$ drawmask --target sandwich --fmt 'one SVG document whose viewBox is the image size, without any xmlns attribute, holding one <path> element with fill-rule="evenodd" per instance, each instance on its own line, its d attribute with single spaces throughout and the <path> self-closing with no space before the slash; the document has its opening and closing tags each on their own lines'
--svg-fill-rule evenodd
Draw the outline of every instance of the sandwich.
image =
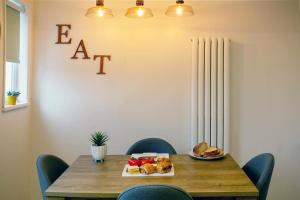
<svg viewBox="0 0 300 200">
<path fill-rule="evenodd" d="M 161 157 L 157 159 L 157 163 L 162 162 L 167 162 L 171 163 L 170 159 L 165 157 Z"/>
<path fill-rule="evenodd" d="M 128 173 L 132 174 L 136 174 L 140 173 L 140 168 L 137 166 L 128 166 L 127 171 Z"/>
<path fill-rule="evenodd" d="M 157 172 L 161 174 L 164 174 L 170 172 L 172 168 L 172 166 L 171 162 L 168 162 L 164 161 L 162 162 L 158 162 L 156 168 L 157 168 Z"/>
<path fill-rule="evenodd" d="M 154 165 L 147 163 L 143 165 L 140 167 L 140 169 L 141 173 L 149 175 L 150 174 L 152 174 L 156 172 L 156 167 Z"/>
<path fill-rule="evenodd" d="M 208 157 L 212 157 L 219 156 L 221 152 L 221 150 L 219 148 L 215 147 L 210 147 L 205 151 L 203 152 L 204 156 Z"/>
</svg>

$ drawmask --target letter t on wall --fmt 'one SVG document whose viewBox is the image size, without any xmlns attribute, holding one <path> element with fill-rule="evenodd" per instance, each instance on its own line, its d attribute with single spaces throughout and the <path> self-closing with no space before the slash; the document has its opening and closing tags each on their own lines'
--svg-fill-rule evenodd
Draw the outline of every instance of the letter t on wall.
<svg viewBox="0 0 300 200">
<path fill-rule="evenodd" d="M 106 74 L 104 71 L 104 58 L 107 58 L 110 62 L 111 58 L 111 55 L 94 55 L 94 60 L 97 60 L 95 59 L 100 58 L 100 71 L 96 74 Z"/>
</svg>

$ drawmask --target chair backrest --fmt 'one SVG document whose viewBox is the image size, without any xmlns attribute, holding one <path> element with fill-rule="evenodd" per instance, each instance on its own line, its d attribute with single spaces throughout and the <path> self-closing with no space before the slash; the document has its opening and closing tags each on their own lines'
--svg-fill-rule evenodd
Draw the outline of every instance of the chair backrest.
<svg viewBox="0 0 300 200">
<path fill-rule="evenodd" d="M 39 180 L 41 190 L 43 195 L 43 199 L 45 200 L 46 199 L 45 194 L 46 189 L 66 170 L 69 166 L 61 159 L 53 155 L 40 155 L 37 159 L 36 164 Z"/>
<path fill-rule="evenodd" d="M 174 148 L 173 148 L 171 144 L 164 140 L 159 138 L 149 138 L 145 139 L 138 141 L 135 143 L 128 149 L 127 154 L 128 155 L 135 153 L 154 152 L 159 153 L 163 153 L 176 154 L 176 152 Z"/>
<path fill-rule="evenodd" d="M 267 196 L 269 186 L 271 179 L 275 161 L 274 162 L 274 157 L 272 154 L 268 153 L 264 153 L 257 156 L 253 158 L 249 161 L 246 164 L 243 168 L 243 169 L 247 175 L 256 186 L 258 188 L 259 192 L 259 200 L 265 200 Z"/>
<path fill-rule="evenodd" d="M 128 189 L 123 192 L 119 195 L 118 200 L 193 200 L 192 197 L 183 190 L 180 188 L 174 186 L 164 185 L 140 185 Z"/>
</svg>

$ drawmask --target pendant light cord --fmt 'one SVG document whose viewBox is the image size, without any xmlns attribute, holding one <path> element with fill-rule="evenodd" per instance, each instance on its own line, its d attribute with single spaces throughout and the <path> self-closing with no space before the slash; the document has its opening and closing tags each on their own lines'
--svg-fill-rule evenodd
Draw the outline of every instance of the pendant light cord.
<svg viewBox="0 0 300 200">
<path fill-rule="evenodd" d="M 184 4 L 184 0 L 176 0 L 176 4 Z"/>
<path fill-rule="evenodd" d="M 136 6 L 144 6 L 144 0 L 136 0 Z"/>
<path fill-rule="evenodd" d="M 104 0 L 96 0 L 96 6 L 104 6 Z"/>
</svg>

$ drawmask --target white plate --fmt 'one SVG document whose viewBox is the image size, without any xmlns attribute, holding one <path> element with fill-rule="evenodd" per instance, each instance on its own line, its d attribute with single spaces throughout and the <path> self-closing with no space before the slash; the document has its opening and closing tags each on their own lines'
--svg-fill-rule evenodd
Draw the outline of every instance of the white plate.
<svg viewBox="0 0 300 200">
<path fill-rule="evenodd" d="M 193 152 L 194 151 L 191 151 L 188 153 L 190 157 L 200 160 L 215 160 L 223 158 L 225 155 L 224 154 L 216 157 L 203 157 L 195 156 Z"/>
<path fill-rule="evenodd" d="M 174 176 L 175 172 L 174 171 L 174 166 L 172 163 L 172 168 L 170 172 L 164 174 L 156 173 L 150 174 L 148 175 L 140 173 L 135 174 L 131 174 L 127 172 L 127 169 L 129 165 L 127 163 L 124 168 L 122 173 L 122 177 L 152 177 L 150 176 L 154 177 L 152 176 L 156 177 L 169 176 Z"/>
</svg>

